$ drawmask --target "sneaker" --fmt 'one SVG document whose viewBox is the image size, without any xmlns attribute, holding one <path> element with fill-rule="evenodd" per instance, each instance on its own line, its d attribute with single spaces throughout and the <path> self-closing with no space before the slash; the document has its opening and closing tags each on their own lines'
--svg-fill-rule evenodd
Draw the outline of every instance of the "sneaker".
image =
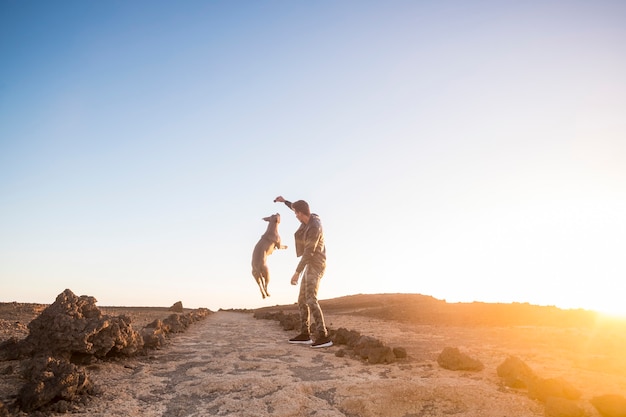
<svg viewBox="0 0 626 417">
<path fill-rule="evenodd" d="M 333 343 L 330 337 L 326 336 L 322 337 L 320 337 L 316 339 L 316 341 L 310 346 L 313 348 L 322 348 L 329 347 L 333 345 Z"/>
<path fill-rule="evenodd" d="M 305 333 L 302 333 L 297 336 L 293 338 L 289 339 L 289 343 L 296 344 L 305 344 L 310 345 L 314 342 L 311 339 L 309 334 Z"/>
</svg>

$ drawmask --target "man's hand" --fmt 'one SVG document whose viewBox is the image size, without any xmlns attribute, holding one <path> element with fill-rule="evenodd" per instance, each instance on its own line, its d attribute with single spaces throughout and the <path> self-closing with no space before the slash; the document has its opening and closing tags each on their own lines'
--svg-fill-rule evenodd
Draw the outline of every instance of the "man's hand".
<svg viewBox="0 0 626 417">
<path fill-rule="evenodd" d="M 283 202 L 287 201 L 281 196 L 279 196 L 275 198 L 274 201 L 275 202 Z"/>
<path fill-rule="evenodd" d="M 295 272 L 291 279 L 291 285 L 297 285 L 299 279 L 300 273 L 296 272 Z"/>
</svg>

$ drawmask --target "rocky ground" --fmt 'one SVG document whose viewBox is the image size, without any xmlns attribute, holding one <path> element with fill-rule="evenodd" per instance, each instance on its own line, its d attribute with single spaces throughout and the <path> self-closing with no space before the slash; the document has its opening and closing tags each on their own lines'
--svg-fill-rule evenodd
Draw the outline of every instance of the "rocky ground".
<svg viewBox="0 0 626 417">
<path fill-rule="evenodd" d="M 14 406 L 20 388 L 24 383 L 25 358 L 0 361 L 0 402 L 6 404 L 0 415 L 57 415 L 59 410 L 82 416 L 396 416 L 569 416 L 609 417 L 626 416 L 626 321 L 605 321 L 593 313 L 519 304 L 451 304 L 421 295 L 388 294 L 350 296 L 321 302 L 329 325 L 336 338 L 342 328 L 391 348 L 402 348 L 407 356 L 375 364 L 346 344 L 320 349 L 287 344 L 286 339 L 298 332 L 285 330 L 282 323 L 270 318 L 287 317 L 297 312 L 294 305 L 278 306 L 252 311 L 217 311 L 192 324 L 183 332 L 170 335 L 164 345 L 129 357 L 101 357 L 81 365 L 93 386 L 88 395 L 62 409 L 45 408 L 27 413 Z M 29 331 L 27 325 L 45 309 L 45 305 L 0 303 L 0 343 L 12 337 L 27 338 Z M 137 330 L 172 313 L 166 308 L 117 308 L 99 308 L 105 316 L 128 315 Z M 451 369 L 450 362 L 442 361 L 442 354 L 448 347 L 482 365 L 476 369 Z M 516 358 L 517 381 L 504 371 L 511 358 Z"/>
</svg>

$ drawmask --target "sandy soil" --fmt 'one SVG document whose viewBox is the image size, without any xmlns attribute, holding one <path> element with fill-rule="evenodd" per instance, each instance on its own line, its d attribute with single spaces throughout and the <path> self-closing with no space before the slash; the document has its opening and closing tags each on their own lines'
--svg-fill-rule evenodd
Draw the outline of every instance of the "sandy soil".
<svg viewBox="0 0 626 417">
<path fill-rule="evenodd" d="M 251 312 L 220 311 L 193 325 L 184 333 L 173 336 L 167 346 L 148 355 L 114 362 L 100 362 L 89 367 L 89 375 L 101 391 L 84 404 L 79 405 L 72 415 L 81 416 L 387 416 L 394 417 L 455 415 L 459 417 L 496 416 L 544 416 L 544 404 L 529 398 L 525 391 L 504 387 L 496 373 L 496 367 L 510 355 L 521 357 L 539 376 L 564 378 L 583 393 L 579 406 L 591 417 L 600 416 L 588 401 L 596 395 L 626 393 L 626 364 L 621 357 L 626 347 L 624 324 L 589 323 L 560 325 L 455 324 L 454 320 L 432 320 L 437 314 L 405 315 L 392 320 L 389 316 L 420 303 L 391 303 L 369 297 L 350 303 L 329 301 L 325 304 L 327 323 L 332 329 L 343 327 L 376 337 L 392 347 L 405 347 L 409 358 L 392 364 L 371 365 L 349 357 L 339 357 L 334 354 L 342 347 L 318 349 L 286 343 L 293 333 L 284 331 L 276 320 L 256 320 Z M 445 346 L 455 347 L 484 363 L 485 369 L 479 372 L 461 372 L 442 369 L 437 363 L 437 356 Z M 0 362 L 0 401 L 10 403 L 20 385 L 19 362 Z M 0 305 L 0 342 L 10 333 L 23 334 L 28 319 L 27 308 L 19 314 L 5 304 Z M 126 309 L 127 313 L 145 323 L 168 314 L 165 309 Z M 296 311 L 292 306 L 278 306 L 275 310 Z M 474 311 L 486 306 L 476 305 Z"/>
</svg>

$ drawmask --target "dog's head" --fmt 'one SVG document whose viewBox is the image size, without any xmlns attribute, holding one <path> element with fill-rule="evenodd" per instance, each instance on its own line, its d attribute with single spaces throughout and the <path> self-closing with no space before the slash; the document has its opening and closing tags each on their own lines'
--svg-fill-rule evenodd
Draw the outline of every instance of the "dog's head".
<svg viewBox="0 0 626 417">
<path fill-rule="evenodd" d="M 280 216 L 279 212 L 268 217 L 263 218 L 264 221 L 271 222 L 280 223 Z"/>
</svg>

